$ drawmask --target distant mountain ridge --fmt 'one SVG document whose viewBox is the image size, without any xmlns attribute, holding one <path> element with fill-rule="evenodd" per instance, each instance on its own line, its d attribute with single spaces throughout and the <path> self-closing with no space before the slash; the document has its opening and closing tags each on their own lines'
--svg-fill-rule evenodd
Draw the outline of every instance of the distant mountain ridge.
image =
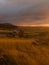
<svg viewBox="0 0 49 65">
<path fill-rule="evenodd" d="M 17 29 L 17 26 L 13 25 L 9 23 L 2 23 L 4 24 L 0 24 L 0 30 L 3 29 L 9 29 L 10 30 Z"/>
</svg>

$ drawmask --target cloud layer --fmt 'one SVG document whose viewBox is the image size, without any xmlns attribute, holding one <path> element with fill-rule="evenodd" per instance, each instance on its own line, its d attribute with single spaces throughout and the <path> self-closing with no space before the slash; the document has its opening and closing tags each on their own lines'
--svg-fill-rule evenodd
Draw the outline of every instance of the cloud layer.
<svg viewBox="0 0 49 65">
<path fill-rule="evenodd" d="M 4 23 L 9 23 L 7 22 L 12 23 L 18 25 L 30 25 L 35 24 L 33 25 L 38 24 L 49 24 L 49 0 L 0 0 L 0 24 L 1 22 Z"/>
</svg>

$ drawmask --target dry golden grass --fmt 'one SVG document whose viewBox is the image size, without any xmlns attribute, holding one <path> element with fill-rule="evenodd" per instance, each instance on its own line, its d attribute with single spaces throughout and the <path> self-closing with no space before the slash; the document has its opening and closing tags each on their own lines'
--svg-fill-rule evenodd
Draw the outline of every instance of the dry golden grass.
<svg viewBox="0 0 49 65">
<path fill-rule="evenodd" d="M 33 41 L 35 41 L 34 39 L 20 39 L 19 37 L 18 39 L 15 38 L 15 39 L 11 39 L 10 38 L 8 39 L 8 38 L 4 38 L 2 39 L 0 38 L 0 53 L 2 53 L 4 55 L 4 54 L 7 55 L 10 59 L 13 59 L 12 62 L 14 61 L 16 63 L 12 65 L 49 65 L 49 46 L 45 46 L 45 45 L 35 45 L 33 44 Z M 3 50 L 3 51 L 2 50 Z M 2 51 L 2 52 L 1 52 Z M 1 55 L 0 56 L 1 56 Z M 7 63 L 8 63 L 8 62 Z"/>
<path fill-rule="evenodd" d="M 26 28 L 26 29 L 23 30 L 27 32 L 32 35 L 33 35 L 33 38 L 10 38 L 4 37 L 6 38 L 0 38 L 0 65 L 49 65 L 49 28 L 47 29 L 48 28 L 44 29 L 46 28 L 40 28 L 36 29 L 38 28 L 33 28 L 33 31 L 32 28 L 28 29 L 30 28 Z M 22 27 L 22 29 L 23 29 L 23 28 Z"/>
</svg>

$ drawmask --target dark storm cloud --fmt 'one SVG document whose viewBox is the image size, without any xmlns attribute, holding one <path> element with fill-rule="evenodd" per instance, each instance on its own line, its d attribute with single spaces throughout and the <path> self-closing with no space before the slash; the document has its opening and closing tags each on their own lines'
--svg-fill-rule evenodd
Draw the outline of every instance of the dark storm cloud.
<svg viewBox="0 0 49 65">
<path fill-rule="evenodd" d="M 47 1 L 49 0 L 0 0 L 0 12 L 3 13 L 9 12 L 10 14 L 11 11 L 16 12 L 14 11 L 18 11 L 22 9 L 30 6 L 34 6 L 38 3 Z"/>
<path fill-rule="evenodd" d="M 48 12 L 49 12 L 49 0 L 0 0 L 0 22 L 13 22 L 14 21 L 15 22 L 16 21 L 17 24 L 19 20 L 20 23 L 21 21 L 27 21 L 27 23 L 29 23 L 28 21 L 32 21 L 31 23 L 36 23 L 37 24 L 37 23 L 41 23 L 41 21 L 39 22 L 38 20 L 42 20 L 46 18 L 47 15 L 49 16 L 49 13 Z M 38 22 L 36 22 L 37 20 Z M 23 22 L 26 23 L 26 22 Z M 33 21 L 32 20 L 33 20 Z"/>
</svg>

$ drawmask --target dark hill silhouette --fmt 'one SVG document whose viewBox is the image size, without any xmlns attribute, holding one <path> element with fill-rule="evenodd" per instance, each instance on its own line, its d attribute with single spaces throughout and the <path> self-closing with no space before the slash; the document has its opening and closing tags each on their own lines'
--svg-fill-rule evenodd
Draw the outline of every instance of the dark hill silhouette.
<svg viewBox="0 0 49 65">
<path fill-rule="evenodd" d="M 2 23 L 4 24 L 0 24 L 0 30 L 5 29 L 9 30 L 7 29 L 11 30 L 15 29 L 13 30 L 17 29 L 17 26 L 15 26 L 9 23 Z"/>
</svg>

